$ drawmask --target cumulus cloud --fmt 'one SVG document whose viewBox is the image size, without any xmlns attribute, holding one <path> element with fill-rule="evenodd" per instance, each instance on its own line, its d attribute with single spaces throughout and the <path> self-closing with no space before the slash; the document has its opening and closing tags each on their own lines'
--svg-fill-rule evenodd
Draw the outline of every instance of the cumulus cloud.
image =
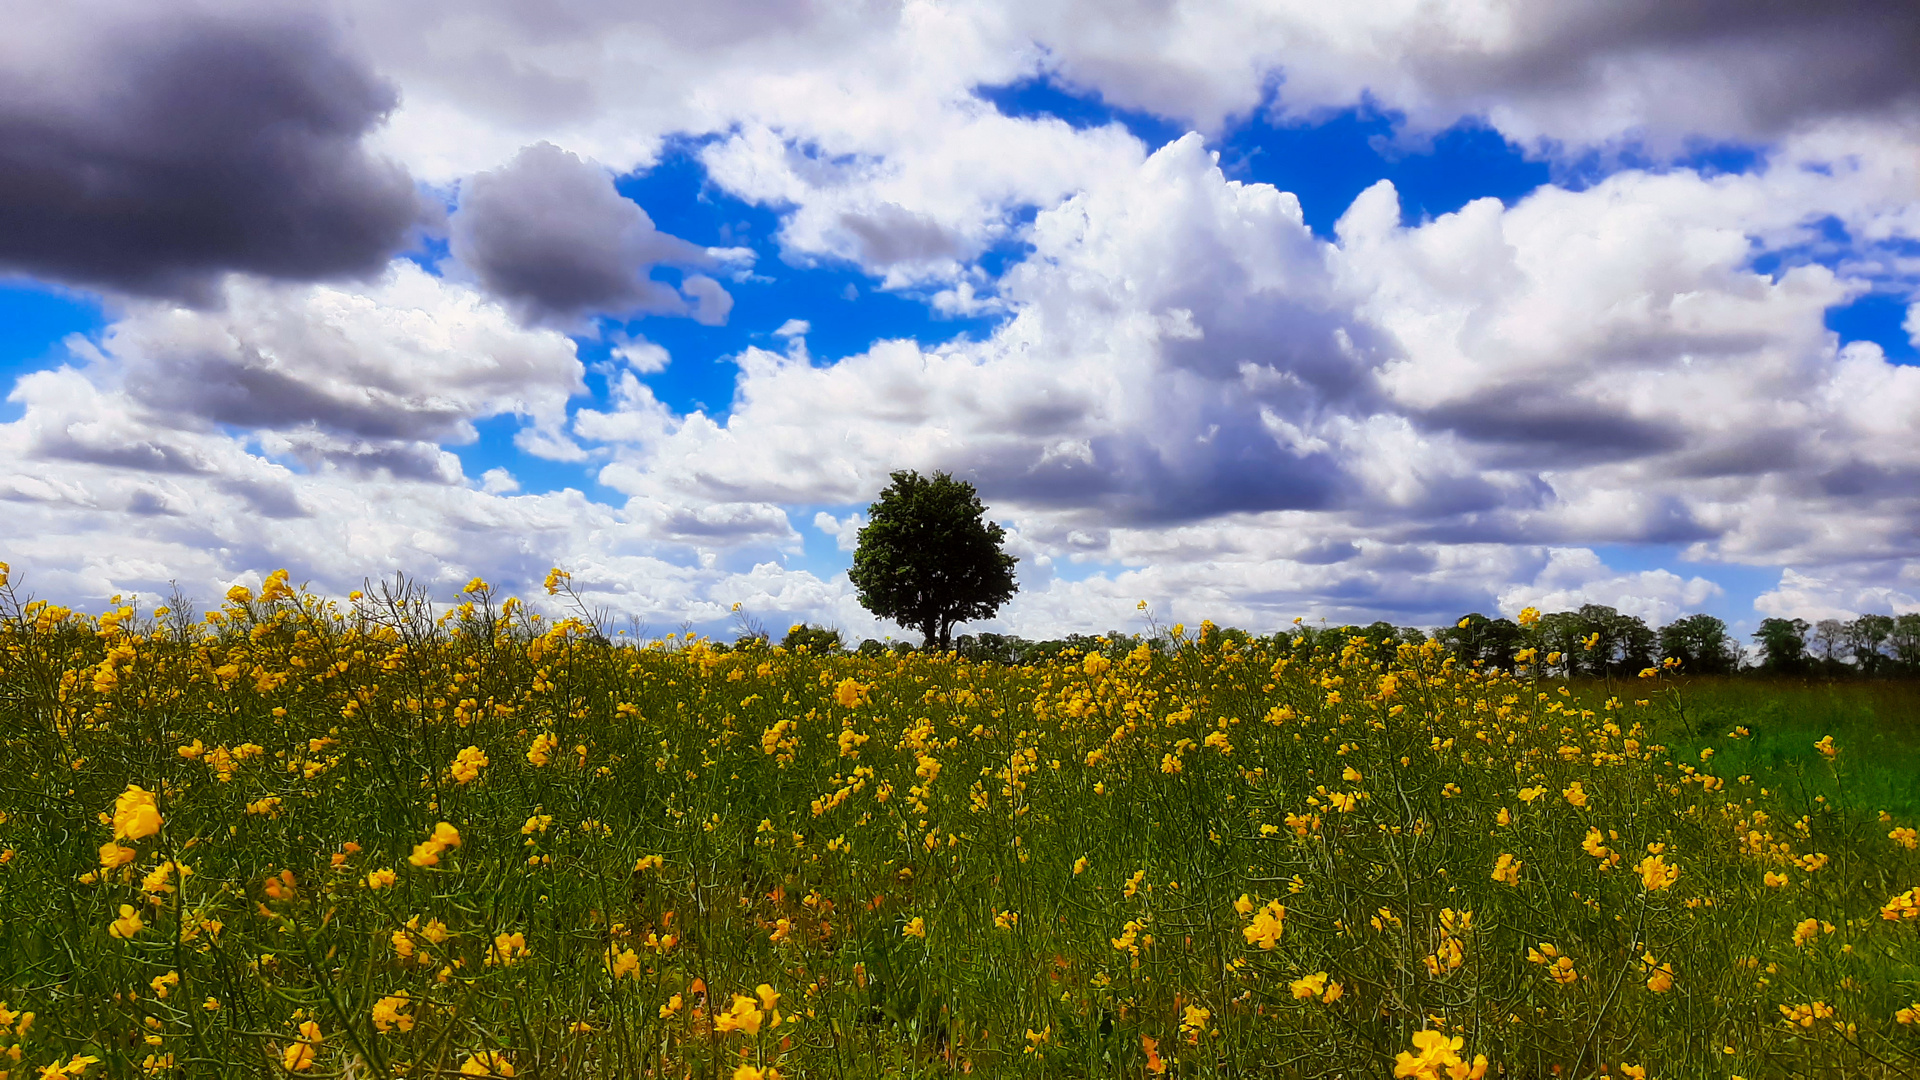
<svg viewBox="0 0 1920 1080">
<path fill-rule="evenodd" d="M 733 302 L 713 278 L 690 273 L 679 288 L 649 277 L 655 265 L 713 268 L 721 261 L 702 247 L 658 231 L 643 208 L 618 193 L 608 171 L 546 142 L 525 147 L 505 166 L 473 175 L 462 184 L 459 206 L 450 221 L 452 255 L 494 295 L 515 306 L 527 319 L 577 327 L 586 315 L 684 314 L 710 326 L 724 323 Z"/>
<path fill-rule="evenodd" d="M 438 444 L 472 441 L 474 420 L 501 413 L 520 415 L 536 427 L 555 432 L 567 419 L 567 401 L 585 387 L 574 343 L 555 331 L 522 329 L 505 311 L 468 288 L 432 276 L 403 260 L 365 291 L 322 285 L 282 285 L 243 277 L 230 282 L 224 307 L 204 311 L 166 302 L 135 302 L 94 342 L 72 344 L 88 378 L 120 393 L 154 429 L 207 430 L 216 425 L 282 433 L 297 454 L 389 464 L 440 475 Z M 411 467 L 378 447 L 422 447 L 437 464 Z"/>
<path fill-rule="evenodd" d="M 1604 602 L 1657 619 L 1711 599 L 1704 577 L 1607 568 L 1596 544 L 1686 544 L 1688 558 L 1795 566 L 1762 610 L 1823 611 L 1910 603 L 1920 511 L 1920 374 L 1861 342 L 1840 349 L 1824 314 L 1868 289 L 1914 294 L 1920 221 L 1912 189 L 1914 8 L 1871 0 L 1837 6 L 1449 2 L 1405 8 L 1293 4 L 705 5 L 657 10 L 589 0 L 558 15 L 496 0 L 343 5 L 348 25 L 194 7 L 177 32 L 101 0 L 90 23 L 50 7 L 8 44 L 0 160 L 42 186 L 0 198 L 0 213 L 40 213 L 0 245 L 10 268 L 204 302 L 229 281 L 224 312 L 138 300 L 65 368 L 22 378 L 0 437 L 0 496 L 18 509 L 12 533 L 75 588 L 141 581 L 172 565 L 207 582 L 283 560 L 333 582 L 348 564 L 506 577 L 563 561 L 621 607 L 654 617 L 722 618 L 732 601 L 856 625 L 846 582 L 780 566 L 801 549 L 793 509 L 858 506 L 894 467 L 946 468 L 977 483 L 1018 543 L 1025 591 L 999 625 L 1030 632 L 1133 626 L 1140 598 L 1168 617 L 1276 625 L 1294 616 L 1429 622 L 1493 604 Z M 1405 112 L 1407 139 L 1476 117 L 1559 163 L 1765 137 L 1762 164 L 1740 175 L 1637 169 L 1407 225 L 1390 185 L 1349 206 L 1332 243 L 1312 234 L 1292 194 L 1227 178 L 1198 135 L 1152 149 L 1122 128 L 1002 115 L 979 89 L 1039 76 L 1212 131 L 1263 107 L 1290 121 L 1360 104 Z M 646 340 L 615 339 L 603 400 L 573 410 L 582 368 L 564 336 L 600 314 L 729 318 L 732 256 L 664 235 L 612 179 L 653 162 L 668 136 L 687 135 L 712 184 L 775 211 L 788 263 L 852 265 L 950 315 L 1004 315 L 992 333 L 934 348 L 886 340 L 829 365 L 805 352 L 805 310 L 778 333 L 785 350 L 746 349 L 729 409 L 677 413 L 646 383 L 670 358 Z M 586 464 L 627 502 L 606 508 L 573 493 L 521 494 L 510 469 L 469 480 L 447 448 L 498 414 L 518 415 L 523 453 Z M 278 282 L 378 270 L 415 216 L 409 179 L 366 145 L 459 192 L 447 269 L 478 289 L 402 266 L 362 289 Z M 138 197 L 125 221 L 61 202 L 82 159 Z M 230 173 L 248 188 L 222 217 L 179 193 Z M 858 515 L 811 519 L 843 542 Z M 259 221 L 288 231 L 262 255 Z"/>
<path fill-rule="evenodd" d="M 1368 193 L 1342 220 L 1335 245 L 1308 234 L 1291 195 L 1226 179 L 1195 137 L 1161 149 L 1132 173 L 1040 214 L 1029 231 L 1034 250 L 1000 282 L 1016 314 L 989 338 L 932 349 L 891 341 L 830 366 L 750 348 L 727 419 L 662 414 L 649 396 L 625 436 L 620 411 L 582 416 L 576 433 L 616 443 L 601 482 L 639 498 L 773 504 L 854 502 L 876 489 L 888 467 L 946 468 L 973 480 L 1028 540 L 1059 554 L 1114 562 L 1231 609 L 1248 593 L 1315 609 L 1420 612 L 1478 605 L 1518 580 L 1535 600 L 1605 602 L 1658 619 L 1708 600 L 1715 587 L 1699 576 L 1603 573 L 1585 543 L 1688 543 L 1699 560 L 1840 559 L 1868 550 L 1911 559 L 1920 459 L 1897 433 L 1920 412 L 1920 370 L 1892 365 L 1870 344 L 1838 350 L 1823 313 L 1858 287 L 1816 263 L 1758 273 L 1753 251 L 1798 244 L 1808 226 L 1794 206 L 1829 205 L 1892 236 L 1909 201 L 1878 157 L 1820 170 L 1782 167 L 1743 177 L 1626 172 L 1583 191 L 1547 188 L 1509 207 L 1489 199 L 1416 227 L 1403 225 L 1390 186 Z M 1543 554 L 1483 566 L 1487 549 L 1581 551 L 1585 563 Z M 1089 602 L 1091 586 L 1060 582 L 1055 595 Z M 1235 587 L 1211 590 L 1174 567 Z"/>
<path fill-rule="evenodd" d="M 283 566 L 337 596 L 369 577 L 402 571 L 446 595 L 475 574 L 533 594 L 547 566 L 566 565 L 581 588 L 616 612 L 666 624 L 723 619 L 727 607 L 709 595 L 746 567 L 736 563 L 758 538 L 762 560 L 795 538 L 779 507 L 604 506 L 573 489 L 526 495 L 508 468 L 492 468 L 473 483 L 442 443 L 470 438 L 472 421 L 505 413 L 526 416 L 528 430 L 559 440 L 566 400 L 581 387 L 573 343 L 553 331 L 522 328 L 497 303 L 403 263 L 369 293 L 346 293 L 330 287 L 233 282 L 228 308 L 211 313 L 152 302 L 135 305 L 95 341 L 71 340 L 71 364 L 21 377 L 8 397 L 21 416 L 0 426 L 0 505 L 6 506 L 5 546 L 23 581 L 41 595 L 95 601 L 117 592 L 164 596 L 171 581 L 204 601 L 247 571 Z M 826 585 L 803 573 L 773 595 L 805 598 Z"/>
<path fill-rule="evenodd" d="M 1530 606 L 1543 611 L 1571 610 L 1590 603 L 1613 607 L 1628 615 L 1638 616 L 1657 626 L 1696 609 L 1723 590 L 1717 585 L 1699 576 L 1687 579 L 1663 569 L 1618 574 L 1606 565 L 1589 549 L 1551 549 L 1546 562 L 1533 581 L 1503 590 L 1498 597 L 1499 612 L 1511 616 Z"/>
<path fill-rule="evenodd" d="M 1764 616 L 1802 619 L 1812 622 L 1830 618 L 1851 619 L 1863 614 L 1903 614 L 1920 610 L 1920 563 L 1909 562 L 1901 566 L 1866 563 L 1837 564 L 1810 573 L 1790 567 L 1783 569 L 1779 583 L 1756 598 L 1754 609 Z"/>
<path fill-rule="evenodd" d="M 1329 292 L 1328 251 L 1303 226 L 1296 200 L 1269 187 L 1226 184 L 1196 136 L 1161 151 L 1135 170 L 1128 184 L 1077 197 L 1035 222 L 1035 253 L 1002 284 L 1023 306 L 991 340 L 930 351 L 895 341 L 822 369 L 801 356 L 748 349 L 730 418 L 723 426 L 697 414 L 653 433 L 633 455 L 618 455 L 600 479 L 619 490 L 668 499 L 718 494 L 834 504 L 861 499 L 893 464 L 945 468 L 978 480 L 997 498 L 1128 521 L 1181 520 L 1240 510 L 1327 507 L 1340 497 L 1342 466 L 1323 443 L 1277 437 L 1272 429 L 1333 402 L 1364 398 L 1369 330 L 1349 318 Z"/>
<path fill-rule="evenodd" d="M 1190 1 L 1120 4 L 1062 0 L 996 6 L 711 4 L 698 17 L 610 3 L 572 4 L 566 17 L 531 17 L 509 4 L 423 1 L 407 5 L 352 3 L 367 51 L 407 89 L 407 101 L 382 141 L 425 174 L 450 180 L 495 165 L 532 137 L 554 138 L 619 170 L 645 167 L 676 132 L 718 136 L 700 152 L 711 175 L 733 193 L 784 211 L 781 236 L 790 258 L 852 260 L 894 287 L 957 280 L 986 247 L 1016 235 L 1023 215 L 1095 184 L 1144 150 L 1118 126 L 1074 129 L 1054 118 L 1002 116 L 975 91 L 1037 77 L 1212 133 L 1264 108 L 1291 122 L 1361 105 L 1403 115 L 1411 142 L 1471 118 L 1563 163 L 1628 150 L 1670 157 L 1705 145 L 1772 139 L 1839 123 L 1910 123 L 1920 102 L 1911 56 L 1920 37 L 1920 14 L 1905 0 L 1773 3 L 1760 10 L 1734 0 L 1599 2 L 1456 0 L 1410 6 Z"/>
<path fill-rule="evenodd" d="M 406 171 L 366 151 L 364 139 L 399 102 L 396 92 L 323 17 L 290 13 L 138 12 L 82 3 L 11 11 L 6 44 L 0 45 L 0 267 L 72 283 L 210 303 L 219 277 L 233 270 L 278 279 L 309 280 L 376 275 L 422 217 L 422 209 Z"/>
<path fill-rule="evenodd" d="M 1757 7 L 1734 0 L 1497 3 L 1492 0 L 1451 0 L 1433 4 L 1350 6 L 1298 3 L 1048 4 L 1023 6 L 1020 27 L 1048 46 L 1048 60 L 1063 79 L 1131 107 L 1188 119 L 1209 129 L 1258 106 L 1276 74 L 1281 78 L 1275 110 L 1296 117 L 1369 99 L 1433 131 L 1466 116 L 1483 116 L 1518 140 L 1593 146 L 1626 139 L 1671 152 L 1696 139 L 1715 141 L 1766 138 L 1827 118 L 1900 115 L 1920 103 L 1920 81 L 1909 59 L 1920 40 L 1920 13 L 1902 0 L 1852 0 L 1838 4 L 1800 0 Z"/>
<path fill-rule="evenodd" d="M 866 515 L 857 511 L 851 512 L 842 519 L 824 511 L 816 512 L 813 522 L 815 528 L 834 538 L 838 551 L 850 553 L 858 548 L 858 533 L 867 525 Z"/>
</svg>

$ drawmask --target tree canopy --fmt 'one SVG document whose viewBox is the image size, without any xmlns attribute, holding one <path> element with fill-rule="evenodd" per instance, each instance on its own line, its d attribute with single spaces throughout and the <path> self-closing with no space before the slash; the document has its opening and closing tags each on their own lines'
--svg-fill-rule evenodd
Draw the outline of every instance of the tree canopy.
<svg viewBox="0 0 1920 1080">
<path fill-rule="evenodd" d="M 949 648 L 952 627 L 959 622 L 990 617 L 1018 590 L 1013 570 L 1018 559 L 1003 552 L 1004 529 L 984 517 L 985 509 L 972 485 L 939 471 L 927 478 L 909 470 L 891 473 L 891 482 L 868 509 L 869 523 L 861 529 L 850 575 L 861 603 L 875 615 L 923 633 L 925 647 Z"/>
</svg>

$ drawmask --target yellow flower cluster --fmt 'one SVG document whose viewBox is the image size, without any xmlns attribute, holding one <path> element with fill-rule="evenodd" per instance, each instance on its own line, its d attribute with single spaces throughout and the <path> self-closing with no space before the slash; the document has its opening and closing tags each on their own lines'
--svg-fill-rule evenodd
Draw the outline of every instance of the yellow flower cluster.
<svg viewBox="0 0 1920 1080">
<path fill-rule="evenodd" d="M 1253 1071 L 1310 1047 L 1328 1074 L 1378 1073 L 1384 1045 L 1401 1080 L 1463 1080 L 1505 1074 L 1640 1076 L 1659 1061 L 1697 1061 L 1697 1030 L 1726 1031 L 1727 1062 L 1804 1062 L 1807 1072 L 1892 1078 L 1863 1049 L 1896 1060 L 1920 1016 L 1886 959 L 1910 948 L 1919 913 L 1920 834 L 1897 805 L 1879 819 L 1846 801 L 1859 761 L 1812 728 L 1792 741 L 1820 775 L 1775 773 L 1743 743 L 1706 737 L 1666 668 L 1631 686 L 1559 682 L 1530 658 L 1582 646 L 1523 612 L 1524 668 L 1463 665 L 1435 643 L 1308 627 L 1260 640 L 1207 624 L 1160 639 L 1095 639 L 1023 667 L 928 654 L 852 656 L 685 636 L 627 645 L 580 607 L 550 618 L 474 582 L 446 607 L 388 585 L 341 605 L 304 593 L 279 573 L 193 624 L 154 625 L 120 599 L 100 618 L 0 601 L 0 663 L 34 710 L 0 744 L 0 919 L 32 930 L 32 945 L 0 953 L 0 985 L 22 988 L 45 1021 L 0 1005 L 0 1072 L 39 1077 L 104 1072 L 89 1048 L 113 1046 L 115 1075 L 208 1075 L 716 1076 L 1067 1073 L 1200 1076 Z M 44 988 L 46 955 L 75 969 L 59 993 Z M 101 822 L 74 851 L 72 806 Z M 556 604 L 579 599 L 560 572 L 548 581 Z"/>
<path fill-rule="evenodd" d="M 415 866 L 423 868 L 437 866 L 442 855 L 450 849 L 459 847 L 462 841 L 458 829 L 444 821 L 437 824 L 428 838 L 415 846 L 407 861 Z"/>
</svg>

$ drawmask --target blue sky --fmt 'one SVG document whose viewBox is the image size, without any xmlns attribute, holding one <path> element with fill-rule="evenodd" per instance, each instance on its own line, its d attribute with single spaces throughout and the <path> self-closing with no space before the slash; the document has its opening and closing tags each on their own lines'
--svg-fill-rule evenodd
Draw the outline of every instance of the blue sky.
<svg viewBox="0 0 1920 1080">
<path fill-rule="evenodd" d="M 195 532 L 137 510 L 119 526 L 104 507 L 182 507 L 233 496 L 301 477 L 276 506 L 351 505 L 388 540 L 354 542 L 380 563 L 451 578 L 493 558 L 504 572 L 565 557 L 599 566 L 607 593 L 704 618 L 738 593 L 789 616 L 859 623 L 840 574 L 849 558 L 815 515 L 846 521 L 889 467 L 953 468 L 981 484 L 1045 586 L 1008 624 L 1034 629 L 1110 621 L 1136 590 L 1175 606 L 1208 597 L 1246 620 L 1512 606 L 1532 595 L 1607 600 L 1661 615 L 1704 609 L 1745 627 L 1767 613 L 1902 609 L 1920 587 L 1907 545 L 1897 446 L 1916 361 L 1914 197 L 1897 172 L 1910 146 L 1898 114 L 1808 103 L 1793 116 L 1725 55 L 1663 40 L 1653 21 L 1601 42 L 1550 18 L 1525 45 L 1542 65 L 1604 71 L 1590 47 L 1669 66 L 1670 81 L 1708 89 L 1657 108 L 1608 80 L 1535 85 L 1469 50 L 1434 59 L 1414 27 L 1386 34 L 1397 54 L 1288 52 L 1288 22 L 1232 27 L 1192 12 L 1132 53 L 1037 27 L 1025 47 L 990 33 L 930 54 L 913 19 L 823 38 L 868 60 L 793 59 L 777 72 L 753 69 L 754 26 L 683 45 L 708 60 L 679 86 L 602 71 L 589 110 L 542 128 L 539 81 L 496 71 L 494 96 L 471 94 L 347 26 L 306 46 L 335 53 L 345 83 L 393 87 L 394 112 L 366 112 L 356 142 L 288 153 L 294 175 L 248 174 L 258 160 L 208 143 L 180 166 L 235 186 L 206 206 L 150 177 L 153 203 L 134 208 L 197 240 L 164 247 L 0 195 L 0 213 L 71 229 L 64 247 L 0 249 L 0 379 L 17 389 L 0 411 L 26 467 L 11 490 L 36 509 L 13 546 L 45 544 L 62 588 L 107 589 L 132 565 L 72 551 L 102 527 L 140 535 L 144 580 L 186 566 L 216 583 L 280 558 L 331 581 L 345 564 L 286 535 L 251 538 L 245 507 Z M 345 363 L 299 290 L 312 280 L 372 306 L 346 339 L 372 358 L 408 309 L 445 333 L 392 338 L 394 358 Z M 369 225 L 287 246 L 264 226 L 308 211 L 283 199 L 310 187 Z M 1291 234 L 1233 182 L 1294 193 L 1307 232 Z M 500 513 L 526 524 L 471 552 L 445 537 Z M 1784 33 L 1741 45 L 1776 58 L 1822 47 Z M 619 355 L 639 341 L 665 349 L 665 369 L 634 372 Z M 1354 202 L 1382 179 L 1398 194 L 1397 222 Z M 643 415 L 613 389 L 637 373 L 663 412 Z M 376 285 L 390 258 L 426 270 L 434 284 Z M 751 348 L 808 359 L 746 374 L 735 361 Z M 440 206 L 413 215 L 382 160 Z M 1863 39 L 1855 60 L 1899 82 L 1901 66 Z M 151 473 L 129 463 L 145 453 L 201 465 Z M 1676 380 L 1703 406 L 1690 412 L 1651 387 Z M 1194 68 L 1182 49 L 1206 33 L 1216 61 Z M 79 503 L 46 503 L 42 479 L 61 479 Z M 913 342 L 921 372 L 877 344 Z M 743 378 L 758 388 L 750 415 L 735 412 Z M 1342 242 L 1334 225 L 1353 206 L 1359 230 Z M 1162 407 L 1174 428 L 1157 432 L 1142 403 Z M 64 364 L 98 389 L 46 375 Z M 282 100 L 236 85 L 233 101 Z M 1499 208 L 1447 218 L 1486 197 Z M 357 90 L 310 86 L 312 101 Z"/>
</svg>

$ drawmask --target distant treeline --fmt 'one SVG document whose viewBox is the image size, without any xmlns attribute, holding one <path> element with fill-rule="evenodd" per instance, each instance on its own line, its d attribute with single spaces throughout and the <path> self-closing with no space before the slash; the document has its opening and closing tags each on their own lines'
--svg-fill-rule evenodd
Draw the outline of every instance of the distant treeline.
<svg viewBox="0 0 1920 1080">
<path fill-rule="evenodd" d="M 1862 676 L 1920 676 L 1920 614 L 1864 615 L 1852 620 L 1765 619 L 1752 636 L 1754 647 L 1746 650 L 1717 616 L 1693 614 L 1655 628 L 1642 619 L 1605 605 L 1589 604 L 1574 610 L 1543 614 L 1530 628 L 1510 619 L 1474 612 L 1436 631 L 1387 623 L 1317 627 L 1301 624 L 1267 636 L 1206 625 L 1202 640 L 1295 649 L 1367 638 L 1384 660 L 1400 645 L 1438 641 L 1464 664 L 1512 671 L 1528 648 L 1541 669 L 1560 676 L 1632 676 L 1670 660 L 1690 674 L 1730 674 L 1743 671 L 1777 675 Z M 992 632 L 956 637 L 954 650 L 969 660 L 1022 664 L 1045 660 L 1072 650 L 1079 654 L 1131 649 L 1144 640 L 1157 649 L 1169 646 L 1169 636 L 1114 633 L 1101 636 L 1080 635 L 1037 641 Z M 781 645 L 818 653 L 847 651 L 839 631 L 802 625 L 791 628 Z M 867 639 L 851 650 L 865 655 L 913 651 L 911 644 Z"/>
</svg>

